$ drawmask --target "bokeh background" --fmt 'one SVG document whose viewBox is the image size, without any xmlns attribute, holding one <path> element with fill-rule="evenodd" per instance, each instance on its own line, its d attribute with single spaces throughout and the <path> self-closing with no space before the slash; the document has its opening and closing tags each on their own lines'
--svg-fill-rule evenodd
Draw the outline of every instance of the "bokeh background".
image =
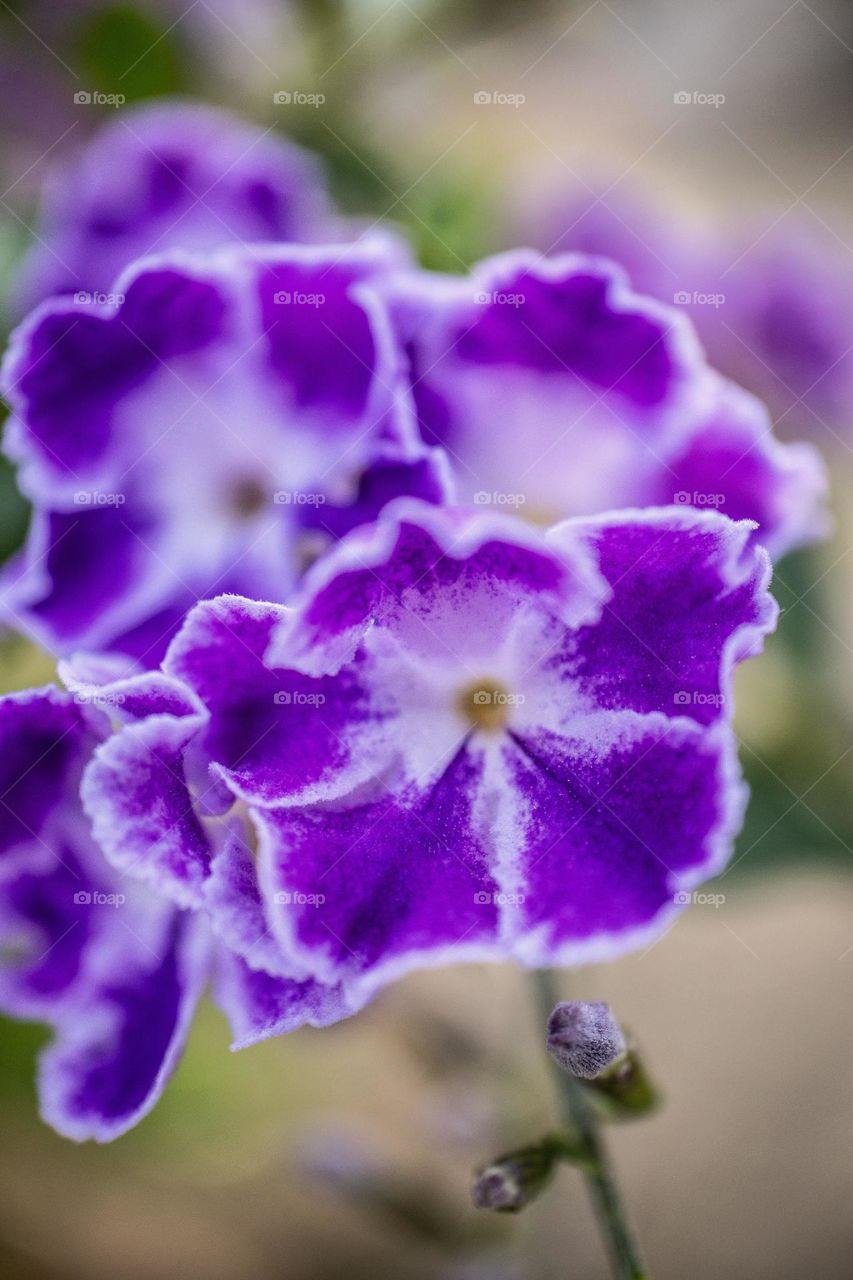
<svg viewBox="0 0 853 1280">
<path fill-rule="evenodd" d="M 844 0 L 687 0 L 676 8 L 662 0 L 348 0 L 139 0 L 129 5 L 82 0 L 0 0 L 0 292 L 31 237 L 39 190 L 52 164 L 78 149 L 113 109 L 74 101 L 79 92 L 123 95 L 126 103 L 177 92 L 229 107 L 320 152 L 343 210 L 403 227 L 425 265 L 460 272 L 481 255 L 527 242 L 543 249 L 573 244 L 577 203 L 594 191 L 625 220 L 626 254 L 653 230 L 658 264 L 673 291 L 706 289 L 700 249 L 687 280 L 667 251 L 677 241 L 737 243 L 731 259 L 746 260 L 779 228 L 819 239 L 834 284 L 853 273 L 853 10 Z M 45 1035 L 37 1028 L 3 1023 L 0 1053 L 0 1271 L 11 1280 L 158 1280 L 162 1277 L 413 1280 L 593 1280 L 607 1273 L 581 1184 L 570 1171 L 522 1217 L 508 1221 L 476 1216 L 467 1198 L 471 1167 L 554 1123 L 544 1052 L 524 975 L 495 966 L 421 975 L 398 985 L 352 1022 L 229 1054 L 225 1021 L 211 1007 L 197 1020 L 186 1057 L 159 1107 L 137 1130 L 110 1147 L 76 1147 L 37 1121 L 32 1064 Z M 609 1000 L 638 1037 L 666 1100 L 655 1117 L 612 1130 L 611 1142 L 656 1280 L 848 1278 L 851 1272 L 853 1164 L 853 402 L 848 415 L 785 414 L 784 435 L 809 437 L 827 454 L 835 525 L 827 541 L 778 565 L 779 632 L 739 681 L 739 733 L 753 800 L 733 864 L 674 928 L 643 955 L 559 977 L 562 994 Z M 17 637 L 0 637 L 4 690 L 51 678 L 52 662 Z M 0 554 L 19 544 L 28 516 L 8 468 L 0 475 Z M 740 378 L 767 393 L 767 370 L 741 350 Z M 322 96 L 319 105 L 276 103 L 281 90 Z M 625 213 L 632 201 L 645 202 L 641 221 Z"/>
</svg>

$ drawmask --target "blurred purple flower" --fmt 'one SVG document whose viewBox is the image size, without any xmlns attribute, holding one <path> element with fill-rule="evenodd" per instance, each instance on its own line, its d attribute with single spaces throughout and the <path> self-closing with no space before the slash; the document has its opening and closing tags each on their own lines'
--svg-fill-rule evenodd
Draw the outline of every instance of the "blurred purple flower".
<svg viewBox="0 0 853 1280">
<path fill-rule="evenodd" d="M 122 271 L 137 259 L 175 249 L 202 252 L 228 244 L 337 241 L 345 237 L 345 225 L 331 210 L 319 161 L 290 141 L 221 110 L 187 101 L 162 99 L 154 103 L 120 111 L 80 152 L 57 167 L 46 184 L 33 243 L 11 289 L 11 307 L 18 317 L 49 296 L 61 293 L 109 294 Z"/>
<path fill-rule="evenodd" d="M 574 198 L 546 201 L 546 215 L 522 216 L 535 242 L 548 250 L 580 251 L 612 259 L 626 269 L 634 289 L 684 308 L 694 323 L 715 367 L 766 401 L 782 436 L 805 432 L 827 444 L 826 435 L 846 435 L 853 408 L 853 275 L 848 248 L 825 226 L 806 221 L 805 216 L 769 217 L 765 226 L 753 215 L 741 226 L 716 220 L 711 232 L 690 216 L 677 216 L 649 199 L 614 187 L 608 190 L 587 190 Z"/>
</svg>

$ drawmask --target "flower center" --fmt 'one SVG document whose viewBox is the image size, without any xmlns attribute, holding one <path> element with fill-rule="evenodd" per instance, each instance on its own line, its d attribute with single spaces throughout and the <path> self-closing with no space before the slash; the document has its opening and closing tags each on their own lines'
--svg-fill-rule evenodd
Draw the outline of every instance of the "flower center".
<svg viewBox="0 0 853 1280">
<path fill-rule="evenodd" d="M 231 490 L 230 497 L 231 510 L 241 519 L 249 519 L 258 514 L 267 506 L 270 496 L 266 487 L 256 477 L 244 477 L 236 482 Z"/>
<path fill-rule="evenodd" d="M 501 683 L 492 679 L 481 679 L 473 682 L 462 690 L 457 699 L 457 707 L 461 713 L 475 728 L 492 732 L 500 730 L 506 725 L 511 699 L 509 692 Z"/>
</svg>

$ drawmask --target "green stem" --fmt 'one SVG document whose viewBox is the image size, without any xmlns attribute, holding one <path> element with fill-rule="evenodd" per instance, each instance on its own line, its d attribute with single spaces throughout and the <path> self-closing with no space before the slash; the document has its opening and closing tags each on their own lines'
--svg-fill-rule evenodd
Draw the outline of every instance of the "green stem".
<svg viewBox="0 0 853 1280">
<path fill-rule="evenodd" d="M 571 1075 L 553 1064 L 564 1123 L 576 1134 L 589 1154 L 589 1166 L 583 1174 L 611 1261 L 615 1280 L 647 1280 L 647 1275 L 640 1257 L 638 1246 L 627 1218 L 616 1179 L 592 1104 L 583 1085 Z M 534 975 L 538 1002 L 545 1021 L 560 998 L 549 970 L 538 970 Z"/>
</svg>

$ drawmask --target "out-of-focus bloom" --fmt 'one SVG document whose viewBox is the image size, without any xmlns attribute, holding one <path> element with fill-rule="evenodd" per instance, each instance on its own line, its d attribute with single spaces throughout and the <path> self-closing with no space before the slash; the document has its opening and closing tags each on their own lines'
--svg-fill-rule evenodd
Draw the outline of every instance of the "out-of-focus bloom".
<svg viewBox="0 0 853 1280">
<path fill-rule="evenodd" d="M 718 509 L 728 515 L 757 521 L 756 536 L 775 556 L 822 532 L 825 479 L 818 455 L 807 445 L 780 445 L 762 404 L 708 369 L 688 319 L 678 310 L 632 293 L 622 272 L 604 260 L 569 254 L 549 260 L 523 250 L 481 263 L 468 280 L 414 272 L 388 278 L 381 287 L 389 296 L 400 340 L 407 350 L 421 430 L 426 441 L 443 445 L 451 456 L 464 501 L 519 507 L 526 516 L 547 523 L 565 516 L 674 502 Z"/>
<path fill-rule="evenodd" d="M 163 100 L 121 111 L 82 150 L 55 170 L 46 185 L 34 241 L 11 289 L 11 306 L 18 317 L 44 299 L 57 293 L 110 294 L 121 272 L 134 260 L 175 249 L 203 252 L 228 244 L 337 241 L 343 237 L 344 223 L 331 210 L 319 162 L 292 142 L 226 112 L 189 101 Z"/>
<path fill-rule="evenodd" d="M 692 312 L 713 363 L 759 394 L 770 405 L 780 433 L 804 432 L 831 448 L 834 440 L 848 437 L 853 417 L 853 273 L 848 249 L 828 233 L 817 234 L 802 227 L 779 226 L 765 235 L 765 229 L 754 227 L 751 235 L 731 239 L 719 256 L 717 293 L 725 298 L 716 317 Z"/>
<path fill-rule="evenodd" d="M 593 1079 L 613 1063 L 626 1050 L 626 1043 L 620 1027 L 608 1005 L 602 1002 L 569 1001 L 557 1004 L 550 1015 L 547 1031 L 547 1046 L 549 1054 L 563 1069 L 580 1078 Z"/>
<path fill-rule="evenodd" d="M 155 664 L 184 612 L 195 600 L 226 590 L 285 600 L 309 558 L 352 525 L 373 517 L 391 494 L 412 493 L 436 502 L 444 495 L 444 473 L 434 451 L 423 447 L 411 418 L 400 358 L 380 306 L 361 286 L 371 277 L 401 263 L 403 253 L 396 241 L 377 235 L 351 247 L 233 247 L 208 256 L 170 255 L 139 264 L 117 281 L 115 298 L 102 304 L 62 297 L 43 304 L 14 335 L 2 378 L 15 412 L 7 427 L 5 447 L 20 465 L 19 479 L 35 508 L 27 546 L 5 578 L 5 617 L 57 652 L 119 648 Z"/>
<path fill-rule="evenodd" d="M 218 1001 L 230 1019 L 238 1047 L 309 1022 L 337 1021 L 345 1012 L 333 992 L 252 973 L 240 958 L 211 937 L 205 919 L 175 908 L 167 899 L 109 864 L 93 841 L 79 798 L 80 775 L 98 744 L 110 736 L 110 716 L 176 718 L 193 710 L 185 692 L 155 673 L 137 680 L 125 696 L 114 682 L 112 702 L 45 688 L 0 699 L 0 729 L 3 818 L 0 827 L 0 1008 L 9 1015 L 51 1023 L 56 1035 L 39 1062 L 39 1089 L 43 1118 L 67 1137 L 108 1141 L 132 1127 L 155 1104 L 180 1056 L 198 997 L 212 976 Z M 184 830 L 200 832 L 195 817 L 183 814 Z"/>
<path fill-rule="evenodd" d="M 769 214 L 765 225 L 752 216 L 742 228 L 716 221 L 711 232 L 691 217 L 678 217 L 648 199 L 620 188 L 580 194 L 557 202 L 529 228 L 534 242 L 549 250 L 580 251 L 613 259 L 626 269 L 634 289 L 682 308 L 692 319 L 715 368 L 761 397 L 768 404 L 780 435 L 788 438 L 800 431 L 829 444 L 826 436 L 845 435 L 853 418 L 853 354 L 848 336 L 853 328 L 853 273 L 848 250 L 829 231 L 790 214 L 781 220 Z"/>
<path fill-rule="evenodd" d="M 310 570 L 292 608 L 228 597 L 198 605 L 169 649 L 163 672 L 191 690 L 203 712 L 193 717 L 157 716 L 124 729 L 99 749 L 82 786 L 94 833 L 113 865 L 210 918 L 214 931 L 254 969 L 318 980 L 356 1009 L 383 985 L 412 969 L 468 959 L 515 958 L 526 965 L 569 964 L 611 957 L 655 937 L 675 915 L 690 888 L 725 865 L 744 802 L 728 705 L 733 664 L 756 651 L 775 618 L 765 552 L 750 545 L 750 527 L 709 512 L 661 510 L 566 523 L 543 535 L 511 517 L 455 511 L 400 499 L 375 526 L 353 531 Z M 234 840 L 215 857 L 183 814 L 226 814 Z M 76 689 L 84 677 L 71 666 L 65 673 Z M 109 701 L 118 686 L 107 682 L 100 696 Z"/>
</svg>

